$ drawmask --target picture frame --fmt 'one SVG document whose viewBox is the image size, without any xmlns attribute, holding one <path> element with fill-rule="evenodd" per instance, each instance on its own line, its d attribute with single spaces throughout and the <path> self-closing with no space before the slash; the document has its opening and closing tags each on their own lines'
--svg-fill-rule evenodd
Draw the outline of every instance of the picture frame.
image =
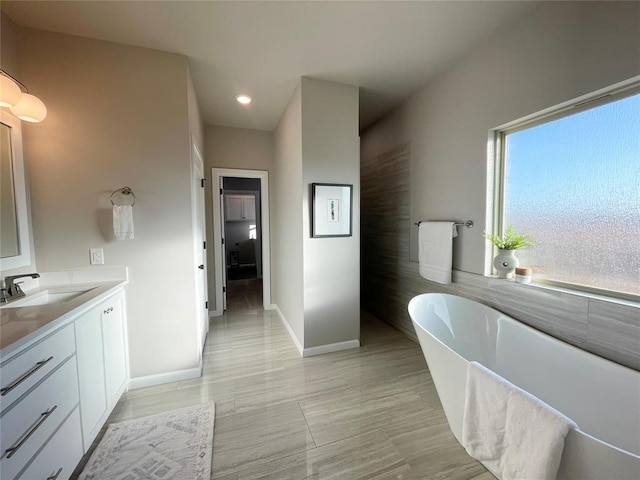
<svg viewBox="0 0 640 480">
<path fill-rule="evenodd" d="M 312 238 L 345 237 L 352 236 L 352 216 L 353 184 L 312 183 L 312 230 L 311 234 Z"/>
</svg>

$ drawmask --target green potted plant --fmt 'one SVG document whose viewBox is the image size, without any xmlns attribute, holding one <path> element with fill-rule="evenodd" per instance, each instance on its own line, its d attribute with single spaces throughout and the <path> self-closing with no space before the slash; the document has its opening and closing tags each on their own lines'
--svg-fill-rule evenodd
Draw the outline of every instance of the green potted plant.
<svg viewBox="0 0 640 480">
<path fill-rule="evenodd" d="M 498 273 L 498 278 L 506 279 L 511 277 L 516 268 L 520 264 L 516 256 L 515 258 L 515 250 L 524 248 L 535 245 L 530 238 L 530 234 L 520 234 L 515 232 L 514 228 L 510 224 L 501 236 L 484 233 L 483 237 L 488 240 L 500 250 L 494 259 L 493 264 Z"/>
</svg>

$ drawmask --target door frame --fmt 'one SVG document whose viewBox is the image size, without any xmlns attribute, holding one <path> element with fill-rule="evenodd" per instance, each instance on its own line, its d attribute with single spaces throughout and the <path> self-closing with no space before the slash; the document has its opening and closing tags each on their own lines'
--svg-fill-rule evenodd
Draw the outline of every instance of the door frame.
<svg viewBox="0 0 640 480">
<path fill-rule="evenodd" d="M 225 177 L 254 178 L 260 179 L 261 191 L 261 217 L 262 251 L 263 295 L 263 306 L 264 310 L 271 309 L 271 296 L 270 239 L 269 201 L 268 180 L 268 171 L 260 170 L 253 170 L 218 168 L 212 168 L 212 201 L 214 260 L 215 304 L 215 310 L 211 310 L 211 316 L 219 316 L 224 313 L 223 304 L 224 267 L 222 241 L 222 231 L 221 196 L 220 191 L 221 179 Z"/>
</svg>

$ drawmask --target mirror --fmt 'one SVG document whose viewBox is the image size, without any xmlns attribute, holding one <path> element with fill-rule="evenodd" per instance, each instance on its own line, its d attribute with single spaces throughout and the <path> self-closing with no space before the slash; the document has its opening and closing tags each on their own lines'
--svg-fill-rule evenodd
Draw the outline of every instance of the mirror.
<svg viewBox="0 0 640 480">
<path fill-rule="evenodd" d="M 20 119 L 1 111 L 0 116 L 0 270 L 6 270 L 30 265 L 31 261 L 29 229 L 29 221 L 27 205 L 27 193 L 22 152 L 22 140 Z"/>
</svg>

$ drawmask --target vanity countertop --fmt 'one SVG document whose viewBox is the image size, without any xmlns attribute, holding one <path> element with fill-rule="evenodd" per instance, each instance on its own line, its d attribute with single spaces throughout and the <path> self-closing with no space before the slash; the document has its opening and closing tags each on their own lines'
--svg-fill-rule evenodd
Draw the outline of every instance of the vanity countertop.
<svg viewBox="0 0 640 480">
<path fill-rule="evenodd" d="M 102 281 L 81 283 L 71 282 L 64 284 L 59 283 L 46 285 L 27 291 L 27 298 L 34 296 L 43 291 L 60 290 L 68 289 L 73 290 L 89 290 L 80 295 L 65 302 L 42 305 L 10 307 L 6 306 L 0 310 L 0 364 L 17 352 L 40 339 L 57 328 L 71 321 L 78 315 L 92 308 L 100 302 L 120 291 L 128 282 L 127 278 Z"/>
</svg>

